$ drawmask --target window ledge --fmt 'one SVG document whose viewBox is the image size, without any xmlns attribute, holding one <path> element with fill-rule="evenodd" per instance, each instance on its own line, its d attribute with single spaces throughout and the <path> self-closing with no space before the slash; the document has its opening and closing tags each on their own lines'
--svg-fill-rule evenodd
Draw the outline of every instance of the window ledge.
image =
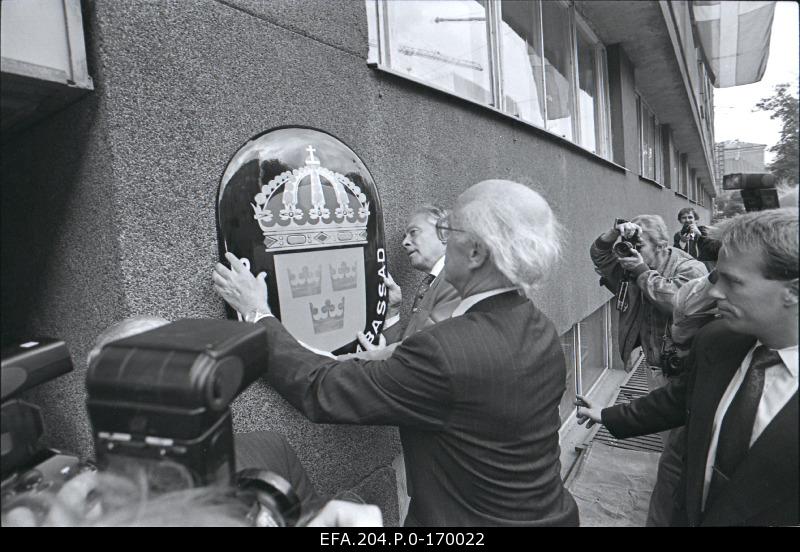
<svg viewBox="0 0 800 552">
<path fill-rule="evenodd" d="M 678 192 L 674 192 L 676 196 L 681 197 L 688 200 L 688 196 L 687 196 L 682 193 Z"/>
<path fill-rule="evenodd" d="M 647 177 L 641 175 L 637 175 L 639 176 L 639 180 L 660 189 L 664 189 L 664 186 L 656 181 Z"/>
<path fill-rule="evenodd" d="M 590 159 L 601 163 L 622 173 L 627 173 L 628 169 L 585 148 L 544 128 L 537 126 L 518 117 L 505 112 L 492 105 L 488 105 L 454 93 L 445 89 L 395 70 L 380 63 L 368 63 L 369 67 L 378 71 L 423 87 L 427 90 L 431 90 L 487 110 L 531 130 L 545 138 L 565 146 L 576 152 L 581 154 Z"/>
</svg>

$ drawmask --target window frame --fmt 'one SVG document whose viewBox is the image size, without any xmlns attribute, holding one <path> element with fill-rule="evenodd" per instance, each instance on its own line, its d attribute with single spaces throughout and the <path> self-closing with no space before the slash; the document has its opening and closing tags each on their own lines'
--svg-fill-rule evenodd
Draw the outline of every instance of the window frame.
<svg viewBox="0 0 800 552">
<path fill-rule="evenodd" d="M 503 88 L 502 45 L 501 33 L 502 17 L 502 1 L 486 0 L 486 34 L 488 49 L 490 91 L 491 102 L 484 103 L 416 77 L 402 72 L 392 67 L 388 29 L 389 25 L 387 7 L 389 0 L 365 0 L 367 4 L 374 3 L 374 22 L 371 8 L 367 8 L 369 39 L 376 33 L 375 42 L 377 46 L 374 52 L 370 44 L 367 60 L 370 66 L 485 108 L 490 109 L 523 124 L 546 132 L 607 161 L 612 162 L 612 138 L 610 130 L 610 103 L 607 50 L 590 25 L 576 9 L 574 3 L 566 0 L 554 0 L 567 9 L 570 29 L 569 36 L 572 68 L 570 78 L 574 90 L 571 100 L 574 115 L 572 123 L 572 138 L 568 139 L 547 128 L 547 105 L 544 99 L 544 122 L 540 126 L 509 112 Z M 578 25 L 587 37 L 592 39 L 595 49 L 596 92 L 600 105 L 599 113 L 595 114 L 595 125 L 599 132 L 599 139 L 594 152 L 581 144 L 579 88 L 579 77 L 577 69 L 577 33 Z M 542 0 L 535 0 L 537 18 L 533 24 L 538 25 L 539 47 L 544 56 L 544 33 L 542 27 Z M 546 73 L 542 62 L 542 85 L 546 96 Z"/>
</svg>

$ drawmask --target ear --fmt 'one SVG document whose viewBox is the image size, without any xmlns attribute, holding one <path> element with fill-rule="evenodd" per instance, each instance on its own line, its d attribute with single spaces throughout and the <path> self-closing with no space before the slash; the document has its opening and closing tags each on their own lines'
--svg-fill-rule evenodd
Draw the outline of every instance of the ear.
<svg viewBox="0 0 800 552">
<path fill-rule="evenodd" d="M 794 278 L 793 280 L 786 282 L 784 289 L 782 292 L 782 300 L 786 306 L 793 306 L 798 304 L 798 296 L 800 295 L 798 278 Z"/>
<path fill-rule="evenodd" d="M 472 269 L 477 269 L 483 266 L 490 258 L 490 253 L 484 242 L 474 239 L 470 243 L 470 248 L 468 254 L 468 266 Z"/>
</svg>

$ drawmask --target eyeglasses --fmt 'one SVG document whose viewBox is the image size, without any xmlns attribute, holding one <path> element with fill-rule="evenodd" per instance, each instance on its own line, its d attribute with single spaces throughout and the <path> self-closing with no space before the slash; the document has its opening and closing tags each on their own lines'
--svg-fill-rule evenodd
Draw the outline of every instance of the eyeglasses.
<svg viewBox="0 0 800 552">
<path fill-rule="evenodd" d="M 450 232 L 469 232 L 468 230 L 460 229 L 451 227 L 449 221 L 449 217 L 442 217 L 437 220 L 435 227 L 438 239 L 444 244 L 446 244 L 449 238 Z"/>
</svg>

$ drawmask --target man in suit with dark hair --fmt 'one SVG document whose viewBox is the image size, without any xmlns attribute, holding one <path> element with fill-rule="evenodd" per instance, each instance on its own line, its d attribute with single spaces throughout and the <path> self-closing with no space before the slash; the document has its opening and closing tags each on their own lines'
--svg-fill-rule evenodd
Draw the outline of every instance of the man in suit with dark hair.
<svg viewBox="0 0 800 552">
<path fill-rule="evenodd" d="M 560 228 L 546 200 L 529 188 L 513 182 L 492 180 L 478 183 L 460 195 L 452 215 L 437 222 L 438 237 L 447 244 L 444 274 L 462 298 L 451 318 L 407 337 L 387 360 L 334 360 L 304 349 L 268 311 L 264 278 L 255 278 L 234 255 L 227 254 L 232 269 L 218 263 L 214 274 L 215 290 L 239 312 L 261 311 L 259 315 L 247 317 L 264 325 L 268 333 L 268 380 L 288 401 L 315 422 L 388 425 L 398 425 L 405 455 L 411 502 L 405 525 L 450 526 L 527 525 L 578 525 L 577 505 L 560 480 L 558 404 L 565 389 L 565 360 L 555 327 L 532 303 L 533 289 L 559 255 Z"/>
<path fill-rule="evenodd" d="M 676 500 L 677 513 L 673 524 L 706 525 L 800 525 L 798 479 L 798 283 L 798 214 L 796 209 L 777 209 L 741 215 L 726 222 L 721 231 L 721 247 L 717 268 L 717 281 L 708 292 L 716 301 L 722 319 L 708 324 L 695 338 L 684 375 L 644 397 L 629 403 L 599 410 L 580 397 L 578 403 L 583 406 L 581 422 L 603 423 L 618 439 L 645 434 L 687 424 L 686 451 L 681 485 Z"/>
</svg>

